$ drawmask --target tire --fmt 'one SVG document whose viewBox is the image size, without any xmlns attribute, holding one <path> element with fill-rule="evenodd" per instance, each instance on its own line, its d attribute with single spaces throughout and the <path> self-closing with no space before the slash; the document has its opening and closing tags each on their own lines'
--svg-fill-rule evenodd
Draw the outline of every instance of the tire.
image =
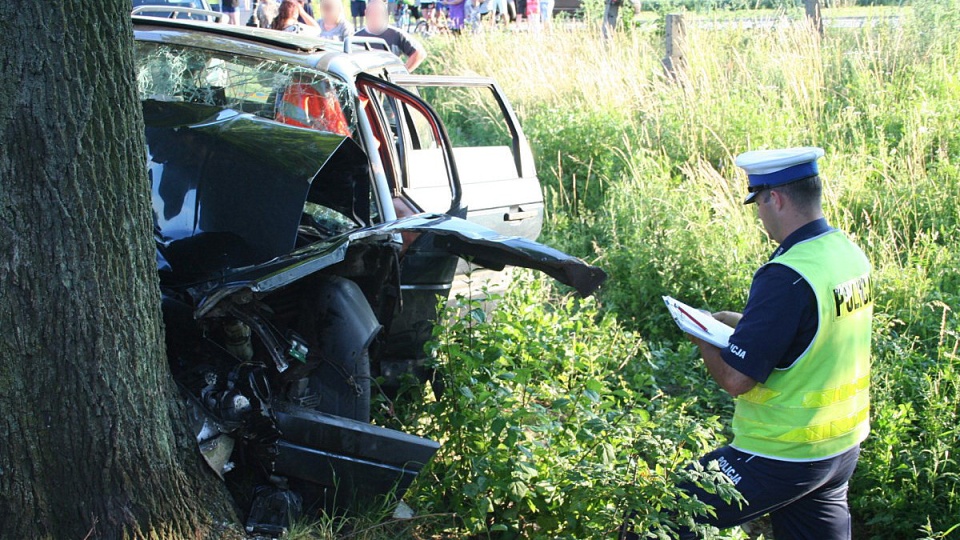
<svg viewBox="0 0 960 540">
<path fill-rule="evenodd" d="M 371 388 L 370 347 L 382 328 L 359 287 L 353 282 L 344 278 L 331 276 L 322 280 L 314 291 L 315 297 L 309 302 L 302 326 L 307 328 L 305 336 L 309 342 L 315 344 L 313 354 L 317 356 L 318 365 L 308 376 L 309 391 L 319 397 L 315 410 L 363 422 L 370 421 Z"/>
<path fill-rule="evenodd" d="M 371 394 L 371 382 L 369 352 L 365 350 L 358 357 L 334 364 L 333 361 L 325 361 L 309 376 L 311 388 L 319 393 L 320 401 L 316 408 L 318 411 L 367 423 L 370 421 Z"/>
</svg>

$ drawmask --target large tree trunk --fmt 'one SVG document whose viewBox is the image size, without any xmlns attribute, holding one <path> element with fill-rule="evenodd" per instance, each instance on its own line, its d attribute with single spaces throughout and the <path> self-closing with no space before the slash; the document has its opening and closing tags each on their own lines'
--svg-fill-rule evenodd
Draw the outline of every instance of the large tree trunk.
<svg viewBox="0 0 960 540">
<path fill-rule="evenodd" d="M 194 538 L 221 535 L 236 518 L 222 483 L 204 467 L 184 420 L 165 358 L 141 115 L 134 79 L 129 0 L 0 1 L 0 538 Z"/>
</svg>

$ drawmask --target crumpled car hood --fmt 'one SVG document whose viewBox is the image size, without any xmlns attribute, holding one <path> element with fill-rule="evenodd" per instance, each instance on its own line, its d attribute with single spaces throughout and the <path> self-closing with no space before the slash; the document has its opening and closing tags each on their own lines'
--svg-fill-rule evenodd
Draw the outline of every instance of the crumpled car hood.
<svg viewBox="0 0 960 540">
<path fill-rule="evenodd" d="M 173 272 L 214 275 L 228 269 L 258 264 L 286 254 L 294 249 L 304 204 L 309 194 L 321 188 L 327 206 L 364 224 L 370 218 L 368 201 L 352 205 L 354 192 L 364 193 L 370 189 L 362 175 L 327 175 L 325 186 L 316 186 L 318 173 L 341 155 L 363 154 L 355 142 L 341 135 L 288 126 L 230 109 L 192 103 L 145 100 L 143 106 L 149 155 L 148 168 L 152 191 L 155 230 L 162 260 L 159 266 L 171 267 Z M 331 178 L 345 185 L 330 185 Z"/>
<path fill-rule="evenodd" d="M 485 267 L 500 270 L 509 265 L 539 270 L 574 288 L 583 296 L 591 295 L 607 278 L 607 274 L 601 269 L 563 252 L 526 238 L 500 235 L 494 231 L 457 217 L 435 214 L 419 214 L 392 222 L 355 230 L 337 237 L 317 242 L 287 255 L 259 265 L 236 269 L 215 282 L 209 282 L 190 289 L 191 294 L 197 301 L 197 318 L 208 312 L 222 299 L 243 289 L 258 293 L 268 292 L 291 283 L 308 275 L 343 261 L 351 244 L 366 241 L 382 241 L 399 233 L 408 232 L 434 235 L 436 247 Z"/>
</svg>

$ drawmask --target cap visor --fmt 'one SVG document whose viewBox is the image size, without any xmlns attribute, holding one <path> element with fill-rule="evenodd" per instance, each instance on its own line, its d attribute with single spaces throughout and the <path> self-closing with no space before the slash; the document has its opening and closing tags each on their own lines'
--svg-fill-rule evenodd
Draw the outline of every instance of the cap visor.
<svg viewBox="0 0 960 540">
<path fill-rule="evenodd" d="M 748 194 L 743 203 L 745 205 L 754 203 L 757 201 L 755 200 L 757 193 L 755 192 Z"/>
</svg>

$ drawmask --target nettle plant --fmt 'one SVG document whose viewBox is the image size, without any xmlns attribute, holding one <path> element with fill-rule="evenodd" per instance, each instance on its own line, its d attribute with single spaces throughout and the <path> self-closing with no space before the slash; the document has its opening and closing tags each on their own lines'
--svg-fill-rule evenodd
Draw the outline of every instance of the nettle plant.
<svg viewBox="0 0 960 540">
<path fill-rule="evenodd" d="M 544 279 L 524 277 L 503 298 L 487 298 L 498 305 L 489 316 L 484 304 L 463 298 L 444 310 L 445 323 L 437 326 L 431 348 L 437 369 L 432 391 L 415 386 L 415 397 L 397 417 L 408 425 L 419 425 L 420 434 L 443 442 L 442 449 L 415 484 L 412 501 L 421 512 L 454 512 L 460 534 L 509 538 L 610 538 L 631 509 L 636 527 L 666 539 L 678 524 L 692 524 L 691 516 L 706 511 L 700 502 L 683 495 L 674 486 L 681 481 L 697 482 L 735 498 L 735 490 L 718 470 L 687 469 L 693 457 L 716 445 L 720 428 L 716 418 L 698 419 L 685 413 L 690 402 L 669 397 L 659 390 L 650 353 L 636 335 L 623 330 L 612 315 L 602 315 L 594 301 L 558 295 Z"/>
</svg>

